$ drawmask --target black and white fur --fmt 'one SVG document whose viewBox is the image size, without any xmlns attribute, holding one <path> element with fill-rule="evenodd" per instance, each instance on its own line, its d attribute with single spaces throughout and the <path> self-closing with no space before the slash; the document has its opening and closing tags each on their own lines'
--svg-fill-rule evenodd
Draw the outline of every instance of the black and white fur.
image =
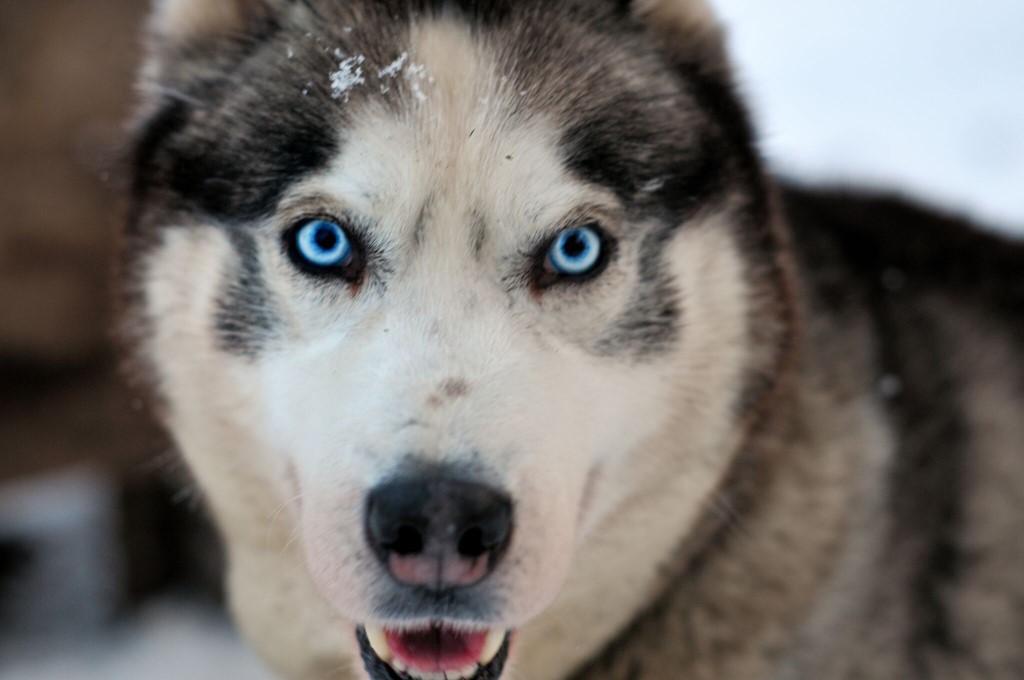
<svg viewBox="0 0 1024 680">
<path fill-rule="evenodd" d="M 233 609 L 245 634 L 286 678 L 361 678 L 353 627 L 439 620 L 518 631 L 505 677 L 545 680 L 812 678 L 1024 678 L 1024 452 L 1024 363 L 1024 248 L 898 202 L 784 188 L 764 173 L 742 103 L 736 98 L 718 24 L 702 0 L 162 0 L 156 12 L 134 159 L 133 201 L 125 258 L 128 335 L 168 426 L 206 493 L 227 543 Z M 516 503 L 515 538 L 504 561 L 486 581 L 444 602 L 412 596 L 385 575 L 362 536 L 367 491 L 406 465 L 443 464 L 505 490 Z M 281 238 L 298 220 L 320 214 L 346 221 L 364 246 L 367 275 L 356 284 L 311 276 L 289 261 Z M 599 222 L 615 242 L 607 270 L 588 281 L 538 285 L 536 248 L 558 230 L 582 222 Z"/>
</svg>

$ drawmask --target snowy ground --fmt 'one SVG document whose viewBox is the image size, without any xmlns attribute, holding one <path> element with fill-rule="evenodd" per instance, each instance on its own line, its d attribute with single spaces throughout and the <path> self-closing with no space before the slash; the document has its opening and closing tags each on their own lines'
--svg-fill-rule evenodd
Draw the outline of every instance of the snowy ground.
<svg viewBox="0 0 1024 680">
<path fill-rule="evenodd" d="M 183 602 L 167 601 L 151 605 L 137 617 L 94 637 L 81 636 L 48 643 L 40 647 L 27 646 L 0 656 L 0 680 L 275 680 L 239 641 L 222 613 Z"/>
<path fill-rule="evenodd" d="M 813 0 L 718 0 L 719 11 L 728 24 L 745 91 L 753 98 L 765 148 L 775 166 L 794 176 L 816 181 L 834 180 L 900 188 L 1008 229 L 1024 226 L 1024 3 L 1019 0 L 977 0 L 968 4 L 957 0 Z M 149 610 L 131 627 L 91 641 L 33 653 L 27 649 L 0 671 L 0 680 L 141 680 L 220 679 L 258 680 L 268 678 L 216 613 L 166 603 Z"/>
<path fill-rule="evenodd" d="M 753 100 L 764 147 L 775 166 L 794 176 L 819 181 L 826 179 L 902 189 L 1002 228 L 1024 229 L 1024 3 L 1019 0 L 858 0 L 713 0 L 729 28 L 733 50 L 739 64 L 743 89 Z"/>
</svg>

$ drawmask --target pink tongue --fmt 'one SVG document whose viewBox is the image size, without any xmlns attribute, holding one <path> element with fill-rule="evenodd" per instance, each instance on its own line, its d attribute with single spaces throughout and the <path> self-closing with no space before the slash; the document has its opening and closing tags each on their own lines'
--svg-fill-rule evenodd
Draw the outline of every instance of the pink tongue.
<svg viewBox="0 0 1024 680">
<path fill-rule="evenodd" d="M 437 626 L 425 630 L 410 632 L 385 631 L 388 644 L 394 656 L 410 669 L 422 672 L 442 673 L 448 671 L 458 671 L 476 664 L 482 653 L 487 639 L 487 632 L 472 633 L 456 631 Z"/>
</svg>

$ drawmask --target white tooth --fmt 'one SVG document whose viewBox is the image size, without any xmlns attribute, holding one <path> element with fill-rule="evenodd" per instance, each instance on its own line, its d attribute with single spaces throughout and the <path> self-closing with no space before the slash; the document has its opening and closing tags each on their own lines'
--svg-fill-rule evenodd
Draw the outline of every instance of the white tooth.
<svg viewBox="0 0 1024 680">
<path fill-rule="evenodd" d="M 467 679 L 472 678 L 477 672 L 478 666 L 474 664 L 463 669 L 457 672 L 452 678 Z"/>
<path fill-rule="evenodd" d="M 388 662 L 391 667 L 396 671 L 400 673 L 407 673 L 408 670 L 404 663 L 399 659 L 396 658 Z"/>
<path fill-rule="evenodd" d="M 491 662 L 498 654 L 505 640 L 507 631 L 504 631 L 495 629 L 490 631 L 489 633 L 479 660 L 480 665 L 485 666 Z"/>
<path fill-rule="evenodd" d="M 386 662 L 390 662 L 392 657 L 392 653 L 388 644 L 384 629 L 379 627 L 372 627 L 366 626 L 365 630 L 370 646 L 382 661 Z"/>
</svg>

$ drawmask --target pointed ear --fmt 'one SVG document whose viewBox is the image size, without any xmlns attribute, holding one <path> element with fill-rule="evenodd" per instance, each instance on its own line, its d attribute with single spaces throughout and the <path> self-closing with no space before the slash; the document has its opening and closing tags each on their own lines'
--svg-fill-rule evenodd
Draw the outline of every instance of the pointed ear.
<svg viewBox="0 0 1024 680">
<path fill-rule="evenodd" d="M 182 41 L 197 37 L 238 32 L 242 30 L 250 19 L 268 11 L 267 3 L 262 0 L 156 0 L 152 26 L 156 34 L 172 41 Z"/>
<path fill-rule="evenodd" d="M 629 0 L 632 14 L 649 26 L 662 39 L 665 48 L 677 58 L 690 61 L 726 76 L 731 70 L 727 54 L 723 27 L 706 0 Z"/>
</svg>

